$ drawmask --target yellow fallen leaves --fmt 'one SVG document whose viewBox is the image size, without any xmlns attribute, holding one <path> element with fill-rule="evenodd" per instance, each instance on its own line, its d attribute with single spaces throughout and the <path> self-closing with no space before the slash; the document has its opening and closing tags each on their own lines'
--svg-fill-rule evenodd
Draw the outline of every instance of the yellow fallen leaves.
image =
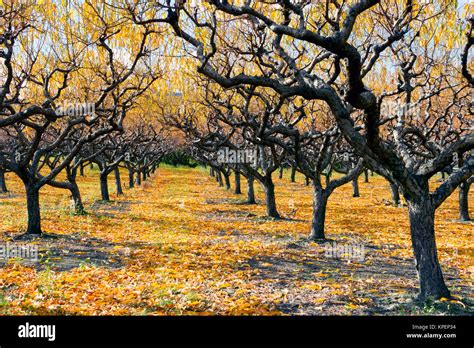
<svg viewBox="0 0 474 348">
<path fill-rule="evenodd" d="M 310 285 L 306 285 L 306 284 L 302 286 L 302 288 L 312 290 L 317 290 L 315 291 L 322 290 L 322 285 L 318 284 Z"/>
<path fill-rule="evenodd" d="M 353 303 L 350 303 L 346 305 L 347 308 L 353 310 L 353 309 L 357 309 L 359 307 L 358 305 Z"/>
<path fill-rule="evenodd" d="M 0 269 L 0 314 L 156 315 L 267 315 L 301 313 L 300 308 L 320 314 L 333 305 L 339 308 L 335 314 L 358 314 L 373 303 L 371 297 L 388 296 L 381 289 L 389 288 L 391 294 L 407 294 L 407 285 L 414 286 L 416 279 L 393 277 L 388 280 L 380 279 L 380 274 L 390 276 L 390 269 L 363 279 L 357 278 L 357 271 L 382 262 L 385 267 L 403 257 L 411 257 L 409 233 L 405 210 L 378 204 L 377 199 L 390 196 L 388 186 L 379 178 L 372 178 L 369 184 L 360 183 L 361 198 L 351 200 L 351 188 L 349 184 L 335 192 L 329 203 L 327 218 L 327 232 L 330 237 L 348 243 L 356 236 L 377 247 L 367 252 L 367 263 L 338 262 L 324 257 L 324 246 L 316 243 L 307 243 L 304 250 L 288 248 L 289 244 L 307 236 L 311 211 L 311 190 L 299 183 L 290 185 L 285 181 L 276 180 L 277 204 L 283 217 L 289 212 L 288 203 L 290 196 L 298 207 L 294 220 L 265 220 L 265 206 L 234 204 L 245 198 L 219 188 L 200 170 L 160 168 L 149 186 L 125 191 L 125 196 L 113 198 L 115 203 L 92 206 L 99 197 L 97 172 L 87 172 L 79 181 L 89 215 L 77 216 L 53 209 L 43 211 L 43 230 L 52 233 L 79 236 L 85 240 L 77 250 L 62 249 L 60 255 L 49 257 L 50 269 L 37 270 L 14 262 Z M 444 218 L 436 221 L 444 227 L 436 232 L 441 256 L 446 266 L 459 268 L 462 276 L 469 277 L 469 267 L 472 263 L 472 248 L 465 227 L 453 221 L 456 217 L 456 201 L 451 198 L 439 209 Z M 9 174 L 6 179 L 13 194 L 10 198 L 0 198 L 0 221 L 8 221 L 2 228 L 9 233 L 17 233 L 25 228 L 25 205 L 20 183 Z M 66 192 L 47 187 L 41 198 L 43 206 L 51 207 L 60 202 L 70 205 Z M 101 256 L 102 264 L 84 258 L 95 253 Z M 53 267 L 69 263 L 74 267 L 61 270 Z M 256 186 L 258 199 L 262 197 L 261 187 Z M 8 236 L 0 232 L 0 240 L 6 241 Z M 41 250 L 45 241 L 38 241 Z M 383 244 L 397 247 L 382 248 Z"/>
</svg>

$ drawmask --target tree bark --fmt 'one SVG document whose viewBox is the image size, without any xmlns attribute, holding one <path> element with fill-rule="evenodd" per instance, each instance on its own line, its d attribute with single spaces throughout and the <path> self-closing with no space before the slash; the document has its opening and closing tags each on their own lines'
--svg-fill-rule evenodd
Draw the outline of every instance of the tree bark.
<svg viewBox="0 0 474 348">
<path fill-rule="evenodd" d="M 459 191 L 459 202 L 460 220 L 463 221 L 470 221 L 468 202 L 469 191 L 470 187 L 470 183 L 466 182 L 464 182 L 460 184 Z"/>
<path fill-rule="evenodd" d="M 353 196 L 354 197 L 360 197 L 359 187 L 358 182 L 358 177 L 356 177 L 356 178 L 352 180 Z"/>
<path fill-rule="evenodd" d="M 279 218 L 280 218 L 280 216 L 277 210 L 276 204 L 275 193 L 275 187 L 271 177 L 271 175 L 267 175 L 264 180 L 263 184 L 265 193 L 265 198 L 267 214 L 268 217 Z"/>
<path fill-rule="evenodd" d="M 254 185 L 254 179 L 250 174 L 247 178 L 247 188 L 248 186 L 247 195 L 247 203 L 250 204 L 255 204 L 256 202 L 255 198 Z"/>
<path fill-rule="evenodd" d="M 84 177 L 84 165 L 82 164 L 80 164 L 79 168 L 81 178 L 82 177 Z"/>
<path fill-rule="evenodd" d="M 329 197 L 323 188 L 317 182 L 313 182 L 313 201 L 312 222 L 310 234 L 309 239 L 314 241 L 319 240 L 325 239 L 325 235 L 324 231 L 325 225 L 325 219 L 327 203 Z"/>
<path fill-rule="evenodd" d="M 118 167 L 117 166 L 114 170 L 115 181 L 116 187 L 116 191 L 117 195 L 123 195 L 123 192 L 121 183 L 120 172 Z"/>
<path fill-rule="evenodd" d="M 214 170 L 211 166 L 210 168 L 210 176 L 213 177 L 214 177 Z"/>
<path fill-rule="evenodd" d="M 240 172 L 236 171 L 235 172 L 235 192 L 236 194 L 240 194 L 242 193 L 241 189 L 241 185 Z"/>
<path fill-rule="evenodd" d="M 27 200 L 28 223 L 27 232 L 25 233 L 32 235 L 39 235 L 42 233 L 41 226 L 41 218 L 39 196 L 39 189 L 32 184 L 30 185 L 25 185 Z"/>
<path fill-rule="evenodd" d="M 223 174 L 225 183 L 226 190 L 230 190 L 231 186 L 230 181 L 230 175 L 226 173 Z"/>
<path fill-rule="evenodd" d="M 364 181 L 365 183 L 369 183 L 369 171 L 370 170 L 366 169 L 364 171 Z"/>
<path fill-rule="evenodd" d="M 80 215 L 85 213 L 83 212 L 85 212 L 79 188 L 76 182 L 74 181 L 70 181 L 70 190 L 72 198 L 73 199 L 75 212 Z"/>
<path fill-rule="evenodd" d="M 279 179 L 282 179 L 283 175 L 284 167 L 282 166 L 284 165 L 280 166 L 279 171 Z"/>
<path fill-rule="evenodd" d="M 139 187 L 140 186 L 142 182 L 141 176 L 141 172 L 139 169 L 136 173 L 136 183 Z"/>
<path fill-rule="evenodd" d="M 102 200 L 105 201 L 110 201 L 110 198 L 108 188 L 108 182 L 107 177 L 109 176 L 105 173 L 101 173 L 100 176 L 100 183 Z"/>
<path fill-rule="evenodd" d="M 291 182 L 293 183 L 295 182 L 296 172 L 296 167 L 294 166 L 292 166 L 291 171 Z"/>
<path fill-rule="evenodd" d="M 6 185 L 5 175 L 5 171 L 0 169 L 0 193 L 4 193 L 8 192 Z"/>
<path fill-rule="evenodd" d="M 219 170 L 218 169 L 217 179 L 219 186 L 219 187 L 223 187 L 224 185 L 223 186 L 222 172 Z"/>
<path fill-rule="evenodd" d="M 392 201 L 395 206 L 399 206 L 400 204 L 400 199 L 399 190 L 398 186 L 394 183 L 390 183 L 390 185 Z"/>
<path fill-rule="evenodd" d="M 128 169 L 129 189 L 130 187 L 130 189 L 134 187 L 135 182 L 134 181 L 134 171 L 130 169 Z"/>
<path fill-rule="evenodd" d="M 419 296 L 420 300 L 425 300 L 430 297 L 437 299 L 444 297 L 449 298 L 450 293 L 444 282 L 441 268 L 438 259 L 435 238 L 434 224 L 435 208 L 429 195 L 429 191 L 427 189 L 424 195 L 415 197 L 414 196 L 406 197 L 408 205 L 411 236 L 420 286 L 420 291 Z"/>
</svg>

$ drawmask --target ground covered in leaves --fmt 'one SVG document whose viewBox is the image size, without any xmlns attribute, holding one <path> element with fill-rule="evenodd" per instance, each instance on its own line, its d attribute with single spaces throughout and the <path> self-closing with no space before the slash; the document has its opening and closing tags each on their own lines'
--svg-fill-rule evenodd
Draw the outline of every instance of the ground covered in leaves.
<svg viewBox="0 0 474 348">
<path fill-rule="evenodd" d="M 406 207 L 395 207 L 388 204 L 390 195 L 387 183 L 378 176 L 370 177 L 370 183 L 360 182 L 361 197 L 353 198 L 350 184 L 338 189 L 330 199 L 326 221 L 327 237 L 338 245 L 364 246 L 364 260 L 331 257 L 326 254 L 327 245 L 307 242 L 311 212 L 311 190 L 299 176 L 296 183 L 289 183 L 288 175 L 276 181 L 277 204 L 284 220 L 266 219 L 262 190 L 257 189 L 258 205 L 245 205 L 245 194 L 238 195 L 217 186 L 204 169 L 175 168 L 163 167 L 141 187 L 129 190 L 109 203 L 101 202 L 97 171 L 87 171 L 85 178 L 78 178 L 88 214 L 79 216 L 72 214 L 66 191 L 45 187 L 41 196 L 43 228 L 49 235 L 37 240 L 15 240 L 26 228 L 26 206 L 22 186 L 12 175 L 7 176 L 10 192 L 0 195 L 0 244 L 38 245 L 39 251 L 38 263 L 18 259 L 0 260 L 0 314 L 69 315 L 273 315 L 280 314 L 326 315 L 401 314 L 473 314 L 473 223 L 458 222 L 457 193 L 439 208 L 436 219 L 438 249 L 446 280 L 457 300 L 443 300 L 422 305 L 412 302 L 416 293 L 417 281 L 412 258 Z"/>
</svg>

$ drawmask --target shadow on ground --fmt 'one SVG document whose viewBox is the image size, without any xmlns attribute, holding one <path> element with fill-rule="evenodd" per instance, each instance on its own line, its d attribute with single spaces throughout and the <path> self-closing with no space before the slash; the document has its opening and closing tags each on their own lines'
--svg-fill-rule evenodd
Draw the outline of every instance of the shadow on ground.
<svg viewBox="0 0 474 348">
<path fill-rule="evenodd" d="M 105 267 L 114 269 L 123 267 L 130 253 L 130 248 L 122 248 L 111 243 L 98 238 L 84 237 L 79 233 L 69 235 L 51 234 L 45 234 L 41 237 L 33 237 L 22 235 L 18 236 L 8 236 L 7 244 L 7 248 L 20 252 L 20 257 L 10 257 L 14 255 L 10 252 L 9 258 L 5 259 L 0 259 L 0 267 L 3 267 L 10 262 L 17 262 L 25 266 L 34 268 L 37 270 L 43 270 L 48 268 L 55 271 L 66 271 L 77 267 L 89 265 L 90 266 Z M 24 249 L 21 253 L 20 248 Z"/>
</svg>

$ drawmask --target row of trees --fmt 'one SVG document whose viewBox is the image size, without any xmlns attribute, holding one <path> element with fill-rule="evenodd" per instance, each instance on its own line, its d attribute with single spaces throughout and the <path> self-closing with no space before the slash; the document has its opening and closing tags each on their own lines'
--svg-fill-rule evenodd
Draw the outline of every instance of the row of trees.
<svg viewBox="0 0 474 348">
<path fill-rule="evenodd" d="M 469 72 L 469 49 L 472 44 L 472 30 L 465 50 L 461 46 L 466 23 L 461 21 L 456 1 L 425 2 L 410 0 L 387 1 L 373 0 L 312 2 L 283 0 L 274 2 L 209 0 L 196 7 L 196 2 L 167 0 L 151 9 L 138 1 L 125 7 L 136 25 L 146 25 L 165 22 L 184 43 L 185 50 L 193 57 L 198 72 L 234 94 L 244 94 L 241 100 L 231 106 L 243 109 L 251 98 L 267 100 L 261 102 L 261 122 L 245 118 L 248 111 L 242 110 L 234 122 L 234 110 L 216 111 L 215 119 L 227 123 L 218 115 L 225 111 L 228 128 L 220 133 L 212 129 L 207 136 L 200 135 L 202 146 L 213 146 L 229 141 L 236 125 L 245 130 L 234 138 L 242 138 L 226 145 L 233 148 L 250 140 L 245 132 L 253 132 L 257 146 L 266 145 L 265 149 L 259 148 L 258 155 L 269 159 L 255 176 L 265 186 L 268 215 L 279 216 L 271 203 L 273 186 L 269 175 L 280 165 L 283 155 L 289 154 L 299 169 L 314 178 L 315 196 L 323 196 L 318 190 L 319 165 L 315 166 L 295 147 L 303 131 L 293 120 L 297 117 L 300 100 L 310 103 L 309 110 L 325 110 L 336 127 L 334 137 L 338 133 L 367 167 L 381 175 L 398 187 L 407 202 L 413 248 L 420 284 L 420 298 L 451 296 L 444 281 L 437 254 L 434 225 L 435 211 L 459 185 L 467 185 L 474 171 L 472 120 L 472 77 Z M 448 171 L 447 179 L 433 191 L 429 186 L 430 178 L 442 171 Z M 277 111 L 286 103 L 295 103 L 295 113 Z M 330 127 L 325 129 L 321 137 L 331 144 Z M 274 109 L 279 118 L 279 123 L 268 122 Z M 325 150 L 315 156 L 324 164 Z M 451 166 L 456 166 L 455 170 L 446 170 Z"/>
<path fill-rule="evenodd" d="M 260 183 L 264 189 L 267 217 L 280 218 L 275 199 L 274 174 L 285 166 L 289 166 L 304 174 L 308 184 L 312 182 L 314 203 L 310 240 L 325 239 L 324 230 L 325 215 L 328 198 L 336 188 L 351 181 L 357 182 L 357 178 L 363 170 L 363 161 L 355 156 L 335 125 L 331 125 L 329 120 L 321 123 L 317 115 L 325 114 L 320 110 L 314 110 L 317 105 L 303 101 L 298 105 L 296 100 L 291 101 L 259 92 L 254 88 L 238 88 L 231 91 L 225 91 L 209 81 L 201 81 L 201 88 L 203 95 L 198 103 L 175 114 L 164 111 L 162 121 L 167 125 L 182 131 L 189 144 L 191 153 L 200 162 L 210 166 L 221 184 L 223 176 L 227 188 L 230 188 L 230 175 L 234 171 L 236 186 L 236 193 L 240 193 L 240 176 L 246 177 L 247 183 L 247 203 L 255 204 L 254 181 Z M 335 176 L 335 172 L 342 174 Z"/>
<path fill-rule="evenodd" d="M 115 172 L 118 193 L 122 192 L 118 167 L 125 166 L 129 173 L 129 185 L 133 187 L 135 175 L 138 183 L 149 175 L 172 144 L 158 128 L 144 120 L 137 106 L 163 74 L 156 54 L 161 45 L 160 32 L 145 25 L 135 25 L 102 2 L 70 2 L 61 8 L 52 1 L 49 11 L 32 1 L 3 1 L 0 16 L 0 52 L 2 80 L 0 90 L 0 175 L 3 191 L 7 190 L 4 173 L 11 172 L 21 180 L 25 187 L 28 216 L 27 234 L 41 234 L 40 189 L 46 185 L 69 190 L 77 212 L 82 213 L 84 209 L 77 182 L 78 170 L 82 175 L 84 166 L 94 162 L 99 168 L 102 199 L 109 200 L 107 180 L 110 173 Z"/>
</svg>

